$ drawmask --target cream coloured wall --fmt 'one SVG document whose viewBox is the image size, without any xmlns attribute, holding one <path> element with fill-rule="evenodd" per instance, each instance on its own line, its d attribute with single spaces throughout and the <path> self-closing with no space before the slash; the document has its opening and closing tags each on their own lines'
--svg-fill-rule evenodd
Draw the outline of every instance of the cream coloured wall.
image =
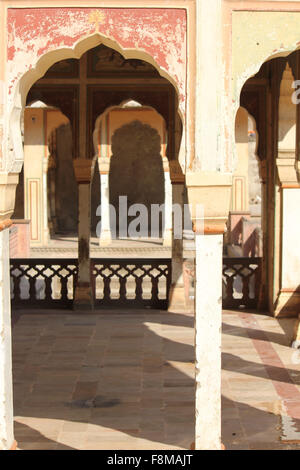
<svg viewBox="0 0 300 470">
<path fill-rule="evenodd" d="M 48 145 L 48 140 L 53 130 L 61 125 L 69 123 L 69 121 L 60 111 L 50 110 L 44 107 L 26 108 L 24 116 L 24 194 L 25 218 L 31 220 L 30 229 L 30 240 L 31 246 L 36 246 L 47 245 L 49 236 L 48 219 L 48 204 L 47 183 L 48 161 L 49 154 Z"/>
<path fill-rule="evenodd" d="M 249 153 L 248 121 L 248 112 L 243 108 L 239 108 L 236 118 L 235 129 L 235 135 L 236 149 L 238 158 L 233 177 L 233 185 L 231 209 L 233 211 L 237 211 L 241 212 L 249 210 Z"/>
</svg>

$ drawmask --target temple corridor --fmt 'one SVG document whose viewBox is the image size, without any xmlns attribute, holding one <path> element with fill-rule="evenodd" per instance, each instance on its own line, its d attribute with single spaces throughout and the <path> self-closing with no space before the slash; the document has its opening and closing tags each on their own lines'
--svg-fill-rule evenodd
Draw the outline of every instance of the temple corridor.
<svg viewBox="0 0 300 470">
<path fill-rule="evenodd" d="M 13 336 L 13 360 L 15 435 L 19 449 L 83 449 L 127 449 L 188 449 L 194 439 L 194 315 L 141 310 L 132 313 L 113 311 L 90 314 L 58 312 L 20 313 L 14 317 Z M 300 447 L 291 442 L 300 439 L 300 353 L 290 348 L 294 319 L 277 320 L 268 316 L 243 312 L 223 311 L 222 410 L 222 439 L 227 449 L 288 449 Z"/>
</svg>

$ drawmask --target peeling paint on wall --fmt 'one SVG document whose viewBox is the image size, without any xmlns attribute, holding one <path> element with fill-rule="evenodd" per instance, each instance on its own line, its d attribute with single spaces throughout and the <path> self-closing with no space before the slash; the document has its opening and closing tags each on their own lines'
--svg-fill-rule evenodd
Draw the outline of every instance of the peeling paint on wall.
<svg viewBox="0 0 300 470">
<path fill-rule="evenodd" d="M 73 48 L 80 40 L 96 33 L 117 42 L 122 48 L 141 51 L 152 57 L 161 69 L 167 72 L 174 80 L 178 87 L 181 102 L 185 100 L 186 74 L 186 31 L 187 25 L 185 9 L 134 8 L 130 9 L 116 8 L 112 9 L 104 8 L 100 9 L 90 8 L 42 8 L 18 9 L 10 8 L 8 12 L 8 47 L 7 52 L 8 58 L 9 92 L 12 93 L 13 87 L 23 74 L 34 67 L 40 57 L 44 54 L 62 48 Z"/>
</svg>

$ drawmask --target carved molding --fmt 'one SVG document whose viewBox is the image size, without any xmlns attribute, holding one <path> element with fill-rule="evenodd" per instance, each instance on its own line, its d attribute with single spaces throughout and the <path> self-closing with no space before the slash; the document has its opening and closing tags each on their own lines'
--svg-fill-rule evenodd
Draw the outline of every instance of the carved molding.
<svg viewBox="0 0 300 470">
<path fill-rule="evenodd" d="M 226 229 L 226 225 L 230 208 L 232 187 L 232 175 L 212 172 L 191 172 L 186 174 L 186 182 L 188 193 L 188 197 L 193 225 L 194 231 L 198 233 L 213 234 L 217 234 L 224 233 Z"/>
<path fill-rule="evenodd" d="M 93 164 L 93 160 L 82 158 L 78 158 L 73 160 L 74 170 L 76 180 L 78 184 L 85 184 L 90 183 L 92 174 Z"/>
<path fill-rule="evenodd" d="M 276 159 L 276 163 L 278 174 L 279 179 L 282 186 L 291 185 L 299 185 L 298 175 L 299 177 L 299 162 L 296 162 L 295 158 L 295 154 L 288 152 L 281 152 L 279 153 L 280 157 Z"/>
<path fill-rule="evenodd" d="M 19 173 L 12 173 L 10 174 L 0 174 L 0 222 L 6 220 L 10 218 L 14 211 L 15 201 L 15 195 L 16 189 L 19 179 Z"/>
<path fill-rule="evenodd" d="M 100 174 L 109 174 L 110 168 L 110 158 L 100 157 L 102 158 L 98 158 L 98 166 Z"/>
</svg>

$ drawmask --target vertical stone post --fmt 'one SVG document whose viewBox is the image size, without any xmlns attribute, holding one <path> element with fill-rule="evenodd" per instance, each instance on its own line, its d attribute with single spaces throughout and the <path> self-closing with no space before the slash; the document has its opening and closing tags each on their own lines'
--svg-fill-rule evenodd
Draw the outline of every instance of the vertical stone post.
<svg viewBox="0 0 300 470">
<path fill-rule="evenodd" d="M 230 206 L 230 201 L 232 182 L 231 175 L 201 172 L 186 174 L 186 180 L 190 207 L 195 235 L 196 251 L 195 315 L 195 361 L 196 369 L 195 378 L 196 382 L 195 427 L 195 449 L 200 450 L 221 450 L 221 341 L 222 319 L 222 276 L 223 236 Z"/>
<path fill-rule="evenodd" d="M 15 197 L 15 191 L 18 181 L 18 174 L 0 174 L 0 450 L 7 450 L 16 448 L 16 444 L 14 440 L 13 421 L 13 397 L 12 374 L 11 326 L 10 278 L 9 255 L 9 228 L 11 225 L 10 217 L 13 212 Z"/>
<path fill-rule="evenodd" d="M 109 176 L 110 160 L 102 158 L 98 159 L 100 175 L 101 195 L 101 231 L 99 241 L 99 246 L 106 246 L 110 244 L 112 239 L 110 225 L 110 219 L 109 196 Z"/>
<path fill-rule="evenodd" d="M 41 246 L 44 244 L 45 230 L 45 199 L 45 189 L 46 191 L 45 179 L 46 175 L 44 161 L 45 152 L 44 117 L 44 109 L 40 108 L 26 108 L 24 115 L 24 182 L 25 218 L 31 220 L 30 233 L 30 246 Z"/>
<path fill-rule="evenodd" d="M 170 177 L 172 185 L 172 204 L 173 208 L 172 217 L 172 276 L 169 300 L 169 311 L 184 310 L 186 306 L 185 297 L 185 293 L 183 275 L 183 234 L 184 212 L 183 195 L 184 197 L 184 185 L 185 179 L 178 161 L 170 161 Z"/>
<path fill-rule="evenodd" d="M 196 285 L 195 308 L 196 312 L 195 331 L 196 387 L 196 448 L 200 450 L 211 449 L 220 450 L 221 446 L 221 334 L 222 312 L 222 258 L 223 238 L 222 234 L 204 234 L 195 232 L 196 253 Z"/>
<path fill-rule="evenodd" d="M 10 448 L 14 440 L 13 427 L 13 401 L 12 378 L 12 363 L 11 340 L 11 320 L 10 297 L 9 252 L 9 234 L 8 225 L 4 228 L 4 224 L 0 222 L 0 450 L 6 450 Z"/>
<path fill-rule="evenodd" d="M 74 299 L 74 310 L 93 309 L 93 295 L 91 277 L 90 248 L 91 225 L 90 202 L 92 163 L 92 160 L 79 158 L 73 161 L 74 165 L 75 178 L 78 184 L 78 240 L 78 277 Z"/>
<path fill-rule="evenodd" d="M 44 159 L 43 164 L 43 180 L 42 187 L 43 195 L 42 199 L 43 211 L 43 231 L 42 235 L 43 245 L 47 247 L 50 237 L 50 233 L 48 221 L 48 183 L 47 179 L 48 175 L 48 161 Z"/>
<path fill-rule="evenodd" d="M 298 316 L 300 305 L 300 284 L 299 280 L 300 258 L 300 248 L 299 244 L 300 228 L 297 222 L 298 218 L 300 199 L 299 173 L 297 151 L 297 141 L 299 121 L 299 110 L 292 98 L 294 77 L 290 67 L 287 63 L 280 84 L 280 91 L 278 111 L 278 147 L 276 163 L 279 185 L 275 208 L 275 228 L 274 235 L 275 239 L 274 272 L 276 298 L 274 308 L 274 316 Z"/>
<path fill-rule="evenodd" d="M 165 224 L 163 238 L 163 246 L 172 246 L 172 185 L 170 175 L 169 165 L 168 161 L 164 161 L 164 177 L 165 199 Z"/>
</svg>

